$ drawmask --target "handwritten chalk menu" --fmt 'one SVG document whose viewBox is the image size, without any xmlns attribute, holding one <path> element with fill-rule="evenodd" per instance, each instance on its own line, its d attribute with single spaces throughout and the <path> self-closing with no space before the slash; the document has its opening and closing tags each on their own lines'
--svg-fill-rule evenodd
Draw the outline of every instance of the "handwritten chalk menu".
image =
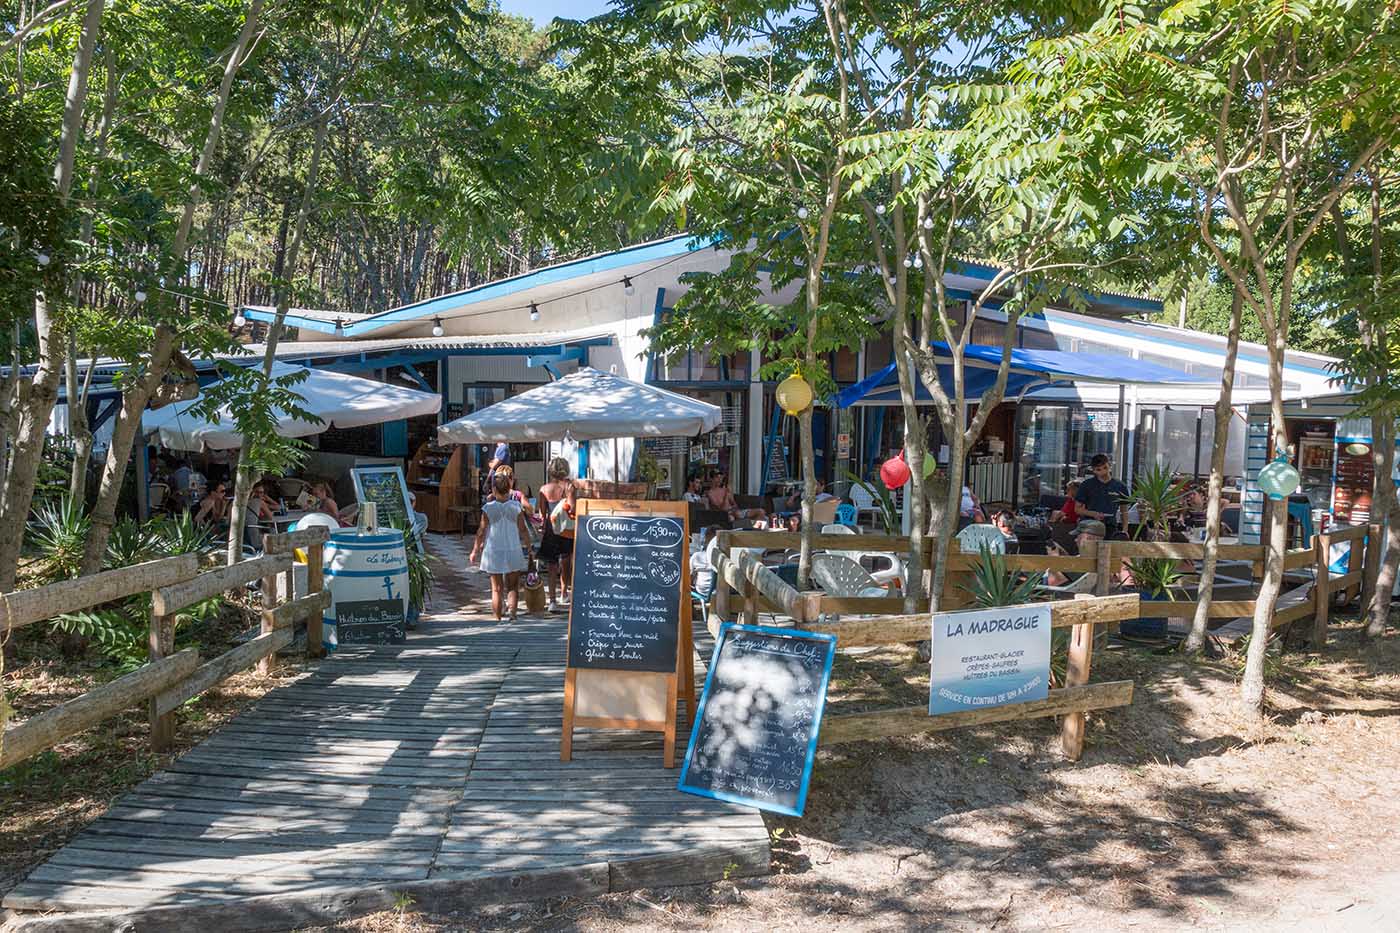
<svg viewBox="0 0 1400 933">
<path fill-rule="evenodd" d="M 336 604 L 337 638 L 338 644 L 388 644 L 405 643 L 406 637 L 403 601 L 398 599 L 380 600 L 343 601 Z"/>
<path fill-rule="evenodd" d="M 568 667 L 657 672 L 676 671 L 682 580 L 683 520 L 671 516 L 581 515 L 576 531 L 574 582 L 568 649 Z"/>
<path fill-rule="evenodd" d="M 396 465 L 375 465 L 353 468 L 352 474 L 356 495 L 359 502 L 374 502 L 377 506 L 377 521 L 380 527 L 406 529 L 412 528 L 408 493 L 402 468 Z"/>
<path fill-rule="evenodd" d="M 834 635 L 725 623 L 722 627 L 704 687 L 678 787 L 681 791 L 795 816 L 803 814 L 836 643 Z"/>
</svg>

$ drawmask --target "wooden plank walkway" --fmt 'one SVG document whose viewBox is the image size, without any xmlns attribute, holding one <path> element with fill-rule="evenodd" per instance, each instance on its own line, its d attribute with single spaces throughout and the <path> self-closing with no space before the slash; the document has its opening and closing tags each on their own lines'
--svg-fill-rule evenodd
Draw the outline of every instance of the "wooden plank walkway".
<svg viewBox="0 0 1400 933">
<path fill-rule="evenodd" d="M 347 648 L 266 696 L 193 750 L 131 791 L 5 897 L 4 907 L 27 911 L 124 909 L 217 903 L 253 896 L 637 859 L 675 854 L 674 884 L 712 879 L 686 864 L 686 854 L 766 865 L 768 836 L 761 816 L 752 810 L 679 793 L 676 771 L 661 768 L 661 737 L 635 733 L 579 731 L 571 764 L 558 761 L 565 629 L 564 618 L 528 618 L 507 626 L 456 612 L 430 617 L 405 645 Z M 638 883 L 666 883 L 649 875 Z"/>
</svg>

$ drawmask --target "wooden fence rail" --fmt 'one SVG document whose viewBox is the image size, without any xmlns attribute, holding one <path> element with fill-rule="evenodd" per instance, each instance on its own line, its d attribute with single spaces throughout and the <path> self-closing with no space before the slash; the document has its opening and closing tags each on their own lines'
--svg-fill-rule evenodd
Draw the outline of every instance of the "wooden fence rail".
<svg viewBox="0 0 1400 933">
<path fill-rule="evenodd" d="M 321 616 L 331 597 L 323 588 L 321 557 L 328 530 L 316 528 L 265 537 L 265 556 L 200 573 L 197 554 L 186 554 L 0 596 L 0 632 L 148 591 L 152 593 L 148 664 L 5 730 L 0 737 L 0 770 L 15 765 L 133 706 L 147 702 L 153 749 L 165 749 L 174 741 L 174 713 L 184 703 L 256 663 L 268 670 L 275 653 L 293 642 L 292 624 L 304 618 L 308 621 L 308 654 L 321 656 Z M 260 635 L 202 664 L 196 649 L 173 650 L 176 615 L 186 607 L 261 578 L 265 608 L 262 612 Z M 291 551 L 304 548 L 309 557 L 307 593 L 294 599 Z M 287 575 L 286 600 L 277 605 L 274 579 Z"/>
</svg>

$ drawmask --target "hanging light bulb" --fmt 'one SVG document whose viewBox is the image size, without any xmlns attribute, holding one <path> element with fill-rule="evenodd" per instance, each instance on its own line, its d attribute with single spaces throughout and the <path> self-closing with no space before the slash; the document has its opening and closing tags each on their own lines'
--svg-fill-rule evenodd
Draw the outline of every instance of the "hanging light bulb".
<svg viewBox="0 0 1400 933">
<path fill-rule="evenodd" d="M 138 289 L 133 296 L 136 303 L 144 303 L 147 299 L 147 293 L 143 290 Z"/>
<path fill-rule="evenodd" d="M 897 276 L 891 275 L 888 279 L 888 283 L 891 285 L 897 285 Z"/>
<path fill-rule="evenodd" d="M 51 257 L 46 253 L 41 252 L 36 255 L 36 260 L 39 266 L 46 267 L 51 263 Z"/>
<path fill-rule="evenodd" d="M 883 216 L 886 212 L 886 205 L 882 204 L 877 204 L 875 208 L 877 215 Z"/>
<path fill-rule="evenodd" d="M 904 268 L 912 268 L 914 264 L 913 258 L 909 256 L 906 256 L 903 261 Z"/>
<path fill-rule="evenodd" d="M 635 292 L 635 287 L 630 277 L 624 277 L 622 281 L 625 296 L 632 296 Z"/>
<path fill-rule="evenodd" d="M 533 322 L 538 321 L 540 317 L 540 312 L 535 302 L 531 302 L 529 307 L 530 309 L 530 320 Z"/>
<path fill-rule="evenodd" d="M 923 228 L 926 230 L 932 230 L 934 226 L 933 218 L 929 217 L 926 217 L 923 222 Z"/>
<path fill-rule="evenodd" d="M 796 213 L 799 220 L 806 220 L 809 215 L 809 210 L 805 207 L 799 207 Z"/>
<path fill-rule="evenodd" d="M 914 269 L 922 269 L 924 264 L 923 260 L 921 255 L 916 255 L 913 261 Z"/>
<path fill-rule="evenodd" d="M 232 323 L 236 329 L 240 329 L 247 325 L 247 320 L 241 311 L 241 310 L 236 313 Z"/>
<path fill-rule="evenodd" d="M 775 400 L 780 407 L 790 415 L 797 415 L 811 405 L 814 396 L 811 386 L 798 372 L 794 373 L 780 383 L 775 390 Z"/>
<path fill-rule="evenodd" d="M 432 335 L 435 337 L 439 337 L 443 336 L 444 331 L 441 318 L 436 316 L 434 319 L 434 325 L 432 329 Z"/>
</svg>

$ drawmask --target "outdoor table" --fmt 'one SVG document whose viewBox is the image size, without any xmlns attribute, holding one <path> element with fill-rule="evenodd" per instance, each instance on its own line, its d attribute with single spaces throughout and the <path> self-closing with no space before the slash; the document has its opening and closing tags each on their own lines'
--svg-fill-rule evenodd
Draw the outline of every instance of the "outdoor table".
<svg viewBox="0 0 1400 933">
<path fill-rule="evenodd" d="M 298 521 L 302 518 L 311 513 L 309 510 L 289 510 L 285 512 L 274 514 L 272 521 L 278 532 L 283 532 L 288 530 Z"/>
</svg>

